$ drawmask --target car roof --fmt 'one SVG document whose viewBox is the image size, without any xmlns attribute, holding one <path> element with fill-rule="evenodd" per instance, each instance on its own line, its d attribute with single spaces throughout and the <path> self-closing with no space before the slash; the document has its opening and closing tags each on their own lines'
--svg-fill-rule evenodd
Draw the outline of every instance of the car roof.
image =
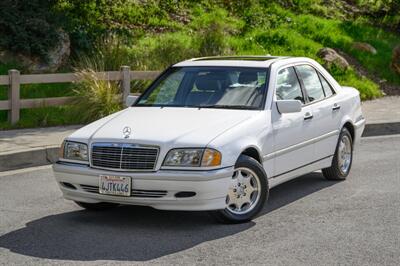
<svg viewBox="0 0 400 266">
<path fill-rule="evenodd" d="M 290 58 L 289 57 L 279 56 L 272 56 L 268 55 L 266 56 L 214 56 L 208 57 L 194 58 L 180 62 L 174 65 L 176 67 L 202 66 L 221 66 L 242 67 L 269 67 L 270 64 L 278 60 Z"/>
</svg>

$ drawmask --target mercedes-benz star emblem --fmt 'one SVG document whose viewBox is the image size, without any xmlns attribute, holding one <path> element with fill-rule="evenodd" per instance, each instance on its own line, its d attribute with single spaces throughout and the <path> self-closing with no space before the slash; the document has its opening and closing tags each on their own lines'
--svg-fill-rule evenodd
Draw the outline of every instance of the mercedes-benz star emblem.
<svg viewBox="0 0 400 266">
<path fill-rule="evenodd" d="M 131 128 L 127 126 L 123 128 L 123 132 L 124 138 L 129 138 L 131 133 Z"/>
</svg>

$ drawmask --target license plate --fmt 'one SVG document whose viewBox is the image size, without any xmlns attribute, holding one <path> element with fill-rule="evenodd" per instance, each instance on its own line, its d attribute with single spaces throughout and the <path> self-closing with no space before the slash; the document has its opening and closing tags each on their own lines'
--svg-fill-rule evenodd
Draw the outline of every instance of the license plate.
<svg viewBox="0 0 400 266">
<path fill-rule="evenodd" d="M 129 177 L 101 175 L 99 181 L 99 193 L 102 194 L 110 195 L 123 196 L 130 196 L 131 194 L 131 178 Z"/>
</svg>

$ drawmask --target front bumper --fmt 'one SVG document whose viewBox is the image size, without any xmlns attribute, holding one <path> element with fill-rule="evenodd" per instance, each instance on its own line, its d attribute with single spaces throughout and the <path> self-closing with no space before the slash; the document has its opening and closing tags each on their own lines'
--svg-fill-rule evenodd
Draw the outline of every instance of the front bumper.
<svg viewBox="0 0 400 266">
<path fill-rule="evenodd" d="M 354 126 L 355 132 L 355 140 L 354 147 L 357 147 L 360 142 L 363 132 L 365 128 L 366 123 L 366 119 L 362 117 L 361 119 L 356 122 L 355 122 Z"/>
<path fill-rule="evenodd" d="M 64 198 L 71 200 L 90 203 L 109 202 L 132 205 L 139 205 L 150 206 L 157 209 L 172 210 L 185 210 L 189 211 L 200 210 L 212 210 L 223 209 L 227 206 L 225 202 L 228 189 L 234 169 L 233 167 L 229 167 L 215 170 L 201 171 L 187 171 L 161 170 L 154 172 L 116 172 L 91 168 L 85 165 L 78 165 L 58 162 L 53 165 L 54 175 L 63 194 Z M 104 195 L 97 193 L 95 188 L 99 186 L 99 175 L 115 175 L 128 176 L 132 178 L 132 189 L 143 191 L 166 191 L 165 195 L 154 197 L 138 195 L 127 197 Z M 183 198 L 176 198 L 175 193 L 182 192 L 195 192 L 195 196 Z M 65 182 L 73 186 L 73 187 L 65 185 Z M 89 191 L 87 187 L 93 188 Z"/>
</svg>

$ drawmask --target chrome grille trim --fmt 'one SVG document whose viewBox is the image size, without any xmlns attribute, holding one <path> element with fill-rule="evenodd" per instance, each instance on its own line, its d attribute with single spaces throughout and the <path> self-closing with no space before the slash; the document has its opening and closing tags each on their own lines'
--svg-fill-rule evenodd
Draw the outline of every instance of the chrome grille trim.
<svg viewBox="0 0 400 266">
<path fill-rule="evenodd" d="M 159 148 L 154 146 L 148 146 L 136 144 L 124 143 L 96 142 L 91 145 L 91 152 L 90 157 L 91 167 L 111 170 L 124 171 L 154 171 L 155 169 L 159 153 Z"/>
<path fill-rule="evenodd" d="M 167 191 L 159 190 L 144 190 L 132 189 L 131 192 L 131 197 L 135 197 L 154 198 L 159 198 L 163 197 L 167 195 Z M 81 184 L 80 186 L 83 190 L 87 192 L 99 194 L 99 188 L 98 186 L 86 185 Z"/>
</svg>

